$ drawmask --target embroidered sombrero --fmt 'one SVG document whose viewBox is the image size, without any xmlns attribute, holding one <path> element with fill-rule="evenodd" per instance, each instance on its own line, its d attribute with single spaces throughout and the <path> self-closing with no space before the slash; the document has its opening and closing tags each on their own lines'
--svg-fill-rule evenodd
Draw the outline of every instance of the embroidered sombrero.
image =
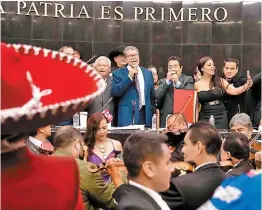
<svg viewBox="0 0 262 210">
<path fill-rule="evenodd" d="M 35 131 L 39 127 L 50 124 L 55 124 L 69 119 L 77 112 L 85 109 L 87 102 L 103 92 L 105 88 L 105 83 L 101 76 L 96 71 L 91 69 L 86 63 L 72 56 L 62 53 L 38 47 L 16 44 L 7 44 L 1 43 L 1 135 L 13 135 L 15 133 Z"/>
</svg>

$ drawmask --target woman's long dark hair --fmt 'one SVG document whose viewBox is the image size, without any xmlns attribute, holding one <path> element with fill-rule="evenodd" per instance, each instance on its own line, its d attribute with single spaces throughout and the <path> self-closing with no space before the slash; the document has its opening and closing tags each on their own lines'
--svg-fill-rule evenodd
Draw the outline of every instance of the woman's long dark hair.
<svg viewBox="0 0 262 210">
<path fill-rule="evenodd" d="M 212 74 L 211 80 L 209 86 L 211 90 L 213 87 L 217 87 L 222 88 L 221 80 L 219 76 L 217 74 L 217 70 L 213 76 Z M 203 73 L 202 69 L 205 64 L 208 60 L 214 60 L 210 57 L 208 56 L 204 56 L 206 57 L 201 58 L 198 63 L 198 67 L 197 65 L 199 72 L 200 70 L 200 72 L 203 77 Z"/>
<path fill-rule="evenodd" d="M 96 133 L 99 128 L 99 126 L 102 120 L 106 120 L 105 116 L 102 113 L 98 112 L 93 114 L 92 114 L 88 120 L 87 119 L 87 124 L 86 131 L 84 137 L 84 141 L 85 143 L 88 147 L 89 151 L 92 151 L 94 147 L 96 140 L 95 135 L 96 137 Z"/>
</svg>

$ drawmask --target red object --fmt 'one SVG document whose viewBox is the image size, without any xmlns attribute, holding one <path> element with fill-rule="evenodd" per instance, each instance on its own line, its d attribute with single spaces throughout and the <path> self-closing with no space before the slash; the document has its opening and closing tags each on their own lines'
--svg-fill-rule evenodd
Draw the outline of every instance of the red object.
<svg viewBox="0 0 262 210">
<path fill-rule="evenodd" d="M 113 119 L 113 117 L 110 113 L 108 109 L 105 109 L 105 110 L 101 112 L 105 117 L 108 123 L 110 123 Z"/>
<path fill-rule="evenodd" d="M 1 179 L 1 209 L 4 210 L 52 210 L 80 210 L 84 209 L 83 203 L 79 189 L 79 179 L 78 168 L 74 159 L 65 157 L 37 156 L 30 153 L 25 147 L 15 152 L 4 154 L 2 154 Z"/>
<path fill-rule="evenodd" d="M 187 122 L 192 124 L 192 123 L 196 122 L 196 115 L 197 95 L 196 91 L 192 90 L 176 89 L 174 89 L 174 101 L 173 112 L 176 113 L 180 113 L 182 110 L 182 114 L 186 117 Z"/>
<path fill-rule="evenodd" d="M 37 47 L 26 45 L 10 45 L 1 43 L 1 118 L 2 134 L 12 134 L 15 132 L 26 132 L 33 131 L 42 126 L 50 124 L 55 124 L 71 118 L 75 113 L 84 109 L 88 101 L 94 98 L 104 90 L 106 84 L 99 74 L 94 70 L 90 69 L 85 62 L 66 54 Z"/>
</svg>

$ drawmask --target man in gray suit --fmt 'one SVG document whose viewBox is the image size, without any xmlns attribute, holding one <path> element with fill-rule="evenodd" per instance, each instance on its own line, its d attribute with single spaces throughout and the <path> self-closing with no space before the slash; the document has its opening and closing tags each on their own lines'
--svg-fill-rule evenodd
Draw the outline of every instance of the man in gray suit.
<svg viewBox="0 0 262 210">
<path fill-rule="evenodd" d="M 110 113 L 114 116 L 115 116 L 114 109 L 114 100 L 111 99 L 111 92 L 112 82 L 112 78 L 113 77 L 109 76 L 111 67 L 111 62 L 108 58 L 104 56 L 100 56 L 100 57 L 96 59 L 95 64 L 95 68 L 99 74 L 103 77 L 107 84 L 106 87 L 105 91 L 100 95 L 95 98 L 90 104 L 89 103 L 86 110 L 88 113 L 88 117 L 90 117 L 93 113 L 105 110 L 105 109 L 109 109 Z M 112 124 L 114 125 L 114 118 Z M 105 106 L 104 108 L 102 107 Z"/>
<path fill-rule="evenodd" d="M 156 91 L 156 99 L 157 107 L 161 110 L 160 113 L 160 127 L 163 128 L 166 126 L 166 119 L 168 115 L 173 113 L 174 92 L 174 88 L 179 89 L 194 89 L 194 82 L 192 77 L 182 74 L 182 69 L 183 67 L 181 58 L 174 56 L 173 56 L 168 59 L 168 72 L 166 78 L 164 78 L 159 81 L 160 83 L 158 88 Z"/>
</svg>

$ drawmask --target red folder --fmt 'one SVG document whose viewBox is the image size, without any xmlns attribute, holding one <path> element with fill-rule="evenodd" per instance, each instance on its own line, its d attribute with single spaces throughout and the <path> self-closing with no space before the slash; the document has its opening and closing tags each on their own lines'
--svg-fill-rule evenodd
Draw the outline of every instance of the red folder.
<svg viewBox="0 0 262 210">
<path fill-rule="evenodd" d="M 197 98 L 197 94 L 195 90 L 194 90 L 175 89 L 174 90 L 174 98 L 173 113 L 183 113 L 186 118 L 188 122 L 188 123 L 192 123 L 196 122 L 196 118 Z"/>
</svg>

